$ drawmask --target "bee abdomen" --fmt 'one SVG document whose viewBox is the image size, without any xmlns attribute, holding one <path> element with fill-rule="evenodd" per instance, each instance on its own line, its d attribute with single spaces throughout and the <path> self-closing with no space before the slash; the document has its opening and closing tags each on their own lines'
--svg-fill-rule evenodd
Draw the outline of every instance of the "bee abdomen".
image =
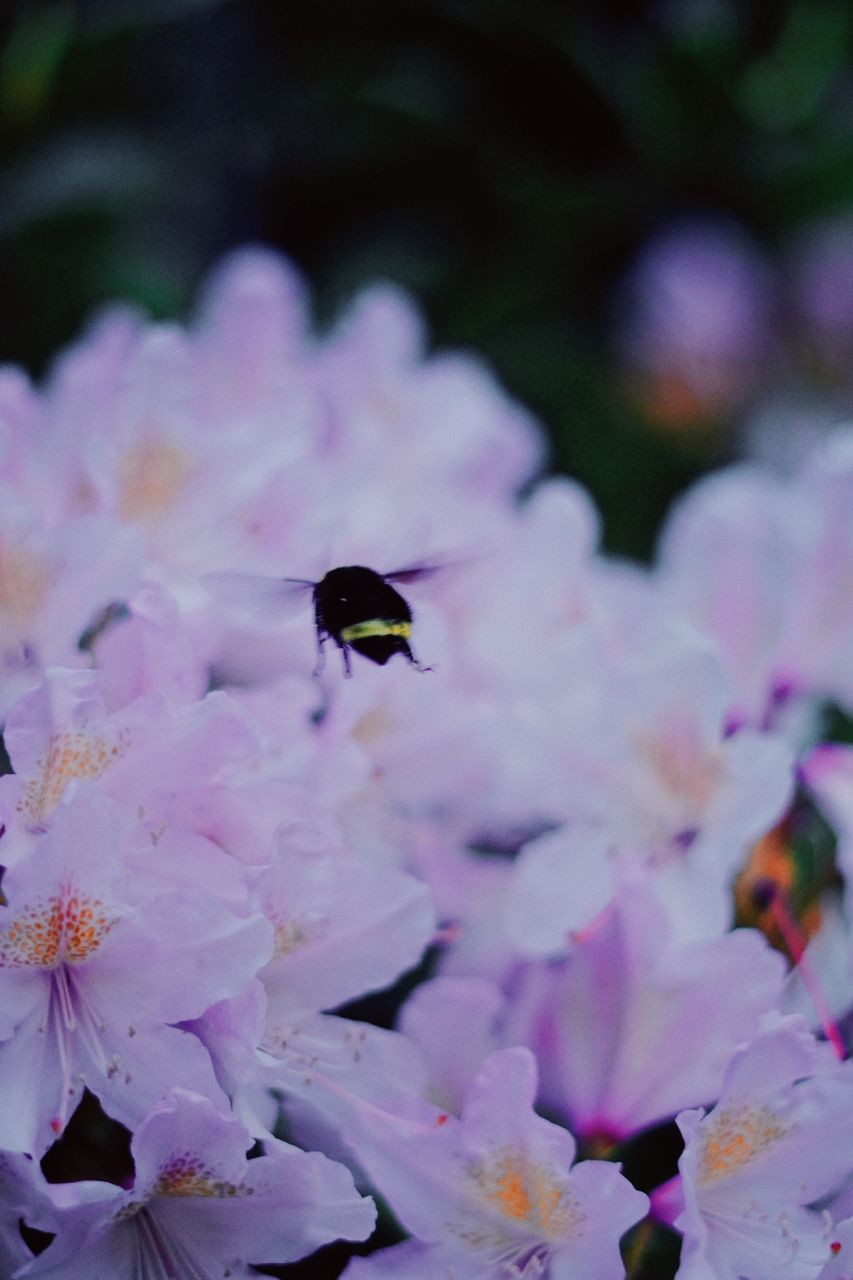
<svg viewBox="0 0 853 1280">
<path fill-rule="evenodd" d="M 410 622 L 403 620 L 393 620 L 377 618 L 366 620 L 346 626 L 339 633 L 341 641 L 346 644 L 352 644 L 361 640 L 377 637 L 400 637 L 408 641 L 411 629 Z"/>
</svg>

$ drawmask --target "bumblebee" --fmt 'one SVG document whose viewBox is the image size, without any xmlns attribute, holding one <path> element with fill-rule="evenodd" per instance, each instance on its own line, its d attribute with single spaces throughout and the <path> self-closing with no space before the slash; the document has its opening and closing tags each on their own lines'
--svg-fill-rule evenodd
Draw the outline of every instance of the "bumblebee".
<svg viewBox="0 0 853 1280">
<path fill-rule="evenodd" d="M 273 579 L 244 574 L 214 574 L 205 576 L 205 581 L 212 591 L 223 600 L 281 616 L 287 601 L 311 591 L 319 658 L 314 674 L 319 675 L 325 663 L 324 644 L 331 638 L 342 652 L 345 676 L 352 676 L 350 650 L 354 651 L 379 665 L 385 665 L 394 654 L 400 653 L 419 671 L 431 670 L 416 659 L 409 642 L 413 617 L 409 604 L 393 585 L 415 582 L 435 572 L 436 566 L 421 565 L 384 574 L 364 566 L 335 567 L 318 581 L 291 578 Z"/>
<path fill-rule="evenodd" d="M 350 649 L 380 665 L 385 665 L 394 654 L 401 653 L 410 664 L 421 670 L 427 670 L 415 658 L 409 643 L 413 613 L 406 600 L 391 584 L 413 581 L 429 571 L 425 569 L 403 570 L 384 575 L 364 566 L 348 566 L 330 570 L 313 588 L 315 623 L 321 667 L 325 640 L 331 637 L 342 651 L 345 674 L 351 676 Z"/>
</svg>

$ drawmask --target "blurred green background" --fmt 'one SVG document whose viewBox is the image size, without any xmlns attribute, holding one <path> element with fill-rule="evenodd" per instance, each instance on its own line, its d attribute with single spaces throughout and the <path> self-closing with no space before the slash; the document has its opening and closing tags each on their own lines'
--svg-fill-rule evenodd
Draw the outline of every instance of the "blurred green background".
<svg viewBox="0 0 853 1280">
<path fill-rule="evenodd" d="M 187 315 L 204 272 L 231 246 L 258 239 L 283 249 L 307 275 L 322 324 L 361 283 L 381 276 L 412 288 L 425 310 L 435 344 L 461 345 L 483 353 L 508 387 L 537 413 L 551 434 L 554 466 L 585 482 L 603 510 L 608 547 L 645 556 L 668 502 L 692 477 L 749 446 L 749 422 L 765 405 L 835 419 L 847 412 L 852 325 L 853 249 L 829 274 L 830 333 L 797 300 L 802 236 L 853 209 L 853 89 L 850 0 L 755 4 L 713 0 L 587 6 L 527 0 L 56 0 L 5 6 L 0 67 L 0 281 L 5 356 L 40 375 L 94 306 L 114 297 L 134 298 L 157 316 Z M 686 219 L 741 238 L 747 260 L 731 289 L 759 290 L 744 339 L 721 341 L 737 298 L 705 301 L 704 284 L 723 278 L 715 258 L 698 266 L 685 303 L 659 261 L 636 283 L 644 253 Z M 638 355 L 650 313 L 663 334 Z M 693 325 L 700 345 L 685 358 L 678 336 Z"/>
</svg>

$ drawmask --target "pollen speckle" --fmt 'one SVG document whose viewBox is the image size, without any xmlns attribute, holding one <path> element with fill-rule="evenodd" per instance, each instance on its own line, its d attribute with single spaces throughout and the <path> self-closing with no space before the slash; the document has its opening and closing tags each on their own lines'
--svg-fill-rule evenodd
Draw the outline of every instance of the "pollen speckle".
<svg viewBox="0 0 853 1280">
<path fill-rule="evenodd" d="M 0 965 L 17 968 L 33 967 L 52 968 L 61 963 L 81 963 L 96 951 L 114 924 L 116 917 L 110 915 L 104 903 L 97 899 L 65 887 L 60 894 L 28 904 L 0 933 Z"/>
<path fill-rule="evenodd" d="M 483 1201 L 511 1223 L 523 1227 L 541 1238 L 551 1240 L 578 1233 L 583 1225 L 584 1217 L 565 1186 L 556 1180 L 552 1170 L 541 1164 L 530 1161 L 511 1149 L 495 1152 L 490 1159 L 477 1162 L 469 1168 L 468 1173 Z"/>
<path fill-rule="evenodd" d="M 63 730 L 52 734 L 44 755 L 39 759 L 34 772 L 26 781 L 16 807 L 30 825 L 41 826 L 48 819 L 59 802 L 68 784 L 75 779 L 94 779 L 99 777 L 127 750 L 128 743 L 123 735 L 112 742 L 98 735 L 89 734 L 82 730 Z"/>
<path fill-rule="evenodd" d="M 186 1152 L 173 1155 L 166 1165 L 161 1168 L 154 1190 L 152 1194 L 171 1197 L 207 1197 L 224 1198 L 246 1193 L 246 1188 L 217 1178 L 198 1156 Z"/>
<path fill-rule="evenodd" d="M 711 1118 L 706 1124 L 701 1143 L 698 1181 L 700 1185 L 706 1185 L 735 1172 L 771 1146 L 789 1131 L 770 1109 L 745 1104 L 737 1107 L 725 1109 Z"/>
<path fill-rule="evenodd" d="M 271 918 L 274 928 L 274 946 L 273 959 L 277 959 L 292 953 L 308 943 L 314 938 L 316 931 L 297 919 L 289 920 L 279 916 Z"/>
</svg>

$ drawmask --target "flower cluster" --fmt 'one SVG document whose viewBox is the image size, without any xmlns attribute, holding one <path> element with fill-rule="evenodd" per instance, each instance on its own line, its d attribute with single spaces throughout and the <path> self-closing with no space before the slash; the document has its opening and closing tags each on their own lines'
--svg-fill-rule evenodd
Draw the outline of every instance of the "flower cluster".
<svg viewBox="0 0 853 1280">
<path fill-rule="evenodd" d="M 853 221 L 847 213 L 801 225 L 794 237 L 783 238 L 773 255 L 751 238 L 744 226 L 717 214 L 679 218 L 657 230 L 642 247 L 618 289 L 614 317 L 617 375 L 649 424 L 666 434 L 726 434 L 738 421 L 749 454 L 789 468 L 800 463 L 813 443 L 830 432 L 834 422 L 849 415 L 853 388 Z"/>
<path fill-rule="evenodd" d="M 681 1280 L 809 1280 L 853 1274 L 853 1068 L 844 1060 L 843 1019 L 853 1001 L 846 879 L 853 874 L 853 749 L 829 738 L 827 724 L 853 708 L 853 435 L 838 433 L 791 479 L 737 465 L 696 485 L 670 515 L 653 568 L 617 563 L 600 553 L 598 515 L 584 490 L 567 479 L 539 479 L 544 451 L 538 428 L 471 356 L 428 353 L 416 310 L 393 288 L 370 289 L 328 335 L 310 331 L 301 283 L 276 255 L 246 249 L 221 266 L 188 328 L 154 324 L 126 309 L 107 311 L 36 390 L 17 369 L 0 370 L 0 699 L 8 766 L 0 782 L 0 1189 L 0 1274 L 13 1276 L 235 1277 L 304 1257 L 331 1240 L 368 1241 L 381 1199 L 384 1236 L 346 1263 L 346 1280 L 615 1280 L 666 1248 Z M 350 565 L 396 584 L 411 621 L 364 614 L 360 631 L 317 613 L 328 656 L 317 674 L 311 585 Z M 90 1116 L 109 1127 L 115 1160 L 76 1157 Z M 403 979 L 388 1028 L 351 1005 Z M 367 639 L 396 641 L 373 662 Z"/>
</svg>

